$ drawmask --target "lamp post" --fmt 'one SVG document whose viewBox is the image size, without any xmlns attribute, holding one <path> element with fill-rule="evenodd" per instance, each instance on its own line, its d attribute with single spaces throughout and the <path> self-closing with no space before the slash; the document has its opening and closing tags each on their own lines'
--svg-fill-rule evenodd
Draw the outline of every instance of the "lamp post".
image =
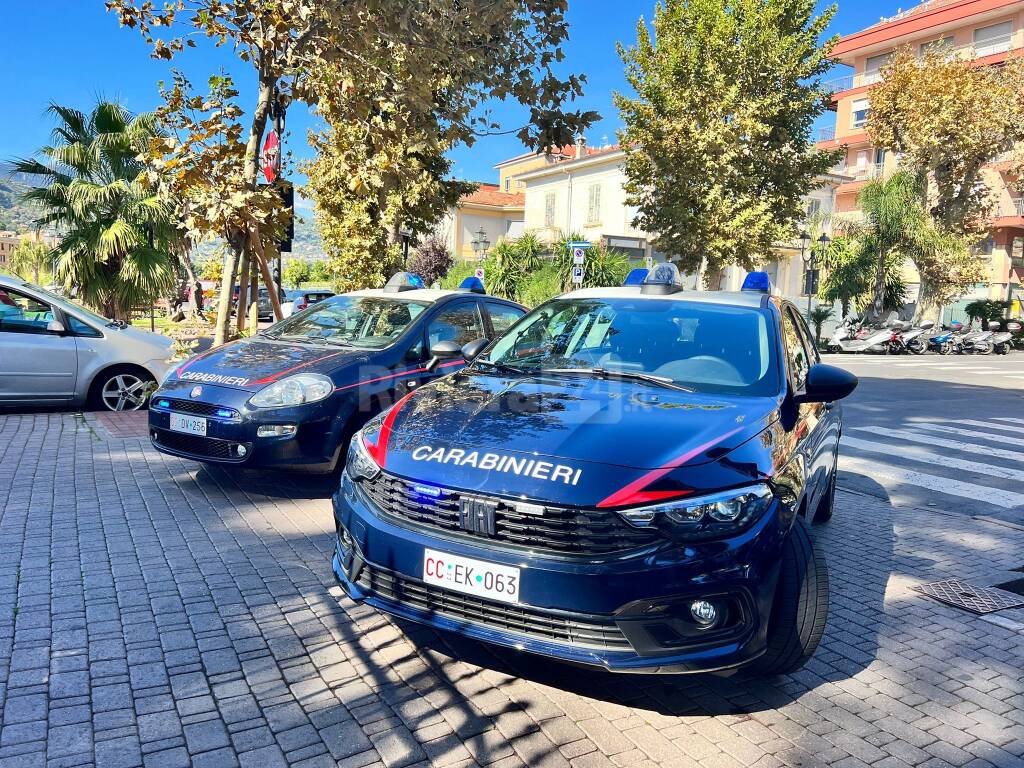
<svg viewBox="0 0 1024 768">
<path fill-rule="evenodd" d="M 807 247 L 811 239 L 810 235 L 805 230 L 801 230 L 799 234 L 800 244 L 801 242 L 800 251 L 801 259 L 804 265 L 804 288 L 808 295 L 808 316 L 810 312 L 810 291 L 809 268 L 809 261 L 807 253 Z M 813 259 L 813 252 L 810 258 Z"/>
<path fill-rule="evenodd" d="M 817 263 L 817 253 L 822 253 L 827 250 L 832 240 L 824 233 L 817 240 L 820 251 L 816 251 L 812 248 L 809 255 L 808 267 L 809 271 L 808 282 L 808 321 L 810 321 L 811 303 L 812 294 L 817 291 L 817 274 L 818 270 Z"/>
<path fill-rule="evenodd" d="M 481 260 L 486 253 L 490 246 L 490 241 L 487 239 L 485 230 L 481 227 L 476 233 L 476 237 L 471 242 L 471 246 L 478 261 Z"/>
<path fill-rule="evenodd" d="M 404 267 L 408 270 L 409 262 L 409 252 L 411 240 L 414 234 L 412 230 L 408 228 L 402 228 L 399 232 L 402 242 Z"/>
</svg>

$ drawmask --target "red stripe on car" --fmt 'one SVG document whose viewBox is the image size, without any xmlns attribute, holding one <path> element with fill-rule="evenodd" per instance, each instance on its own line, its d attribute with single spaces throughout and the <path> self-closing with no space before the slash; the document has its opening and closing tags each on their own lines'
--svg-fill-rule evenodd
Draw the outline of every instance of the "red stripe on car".
<svg viewBox="0 0 1024 768">
<path fill-rule="evenodd" d="M 317 359 L 300 364 L 268 376 L 261 379 L 250 382 L 251 385 L 258 385 L 270 383 L 283 376 L 296 370 L 307 367 L 344 354 L 346 352 L 336 352 Z"/>
<path fill-rule="evenodd" d="M 361 380 L 351 384 L 336 388 L 335 391 L 341 391 L 361 386 L 368 384 L 414 374 L 427 372 L 426 368 L 421 367 L 407 370 L 382 376 L 365 380 Z M 465 365 L 464 361 L 455 361 L 439 365 L 438 368 L 444 368 L 459 365 Z"/>
<path fill-rule="evenodd" d="M 687 490 L 671 491 L 644 491 L 643 489 L 693 458 L 741 431 L 741 426 L 704 444 L 696 447 L 677 457 L 667 464 L 648 472 L 606 498 L 598 504 L 598 508 L 619 507 L 657 501 L 663 501 L 688 495 L 693 492 Z"/>
<path fill-rule="evenodd" d="M 378 433 L 376 444 L 364 439 L 364 444 L 371 455 L 379 466 L 384 467 L 393 424 L 400 410 L 415 392 L 410 392 L 396 402 L 384 420 Z"/>
</svg>

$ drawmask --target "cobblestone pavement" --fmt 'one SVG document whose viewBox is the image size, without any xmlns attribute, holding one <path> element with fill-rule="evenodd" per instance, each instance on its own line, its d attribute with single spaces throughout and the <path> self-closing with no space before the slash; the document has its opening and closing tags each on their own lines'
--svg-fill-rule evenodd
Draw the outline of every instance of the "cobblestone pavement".
<svg viewBox="0 0 1024 768">
<path fill-rule="evenodd" d="M 332 524 L 326 488 L 278 476 L 245 472 L 240 478 L 154 453 L 143 436 L 144 413 L 110 420 L 92 414 L 0 415 L 0 766 L 205 767 L 472 765 L 514 766 L 791 765 L 878 766 L 1024 766 L 1024 611 L 1006 611 L 988 622 L 911 593 L 912 584 L 954 575 L 985 585 L 1007 580 L 1024 562 L 1024 528 L 914 508 L 894 509 L 874 498 L 842 492 L 834 521 L 818 530 L 833 569 L 833 601 L 826 638 L 812 663 L 797 675 L 762 682 L 745 676 L 617 677 L 501 652 L 394 621 L 338 596 L 329 567 Z"/>
</svg>

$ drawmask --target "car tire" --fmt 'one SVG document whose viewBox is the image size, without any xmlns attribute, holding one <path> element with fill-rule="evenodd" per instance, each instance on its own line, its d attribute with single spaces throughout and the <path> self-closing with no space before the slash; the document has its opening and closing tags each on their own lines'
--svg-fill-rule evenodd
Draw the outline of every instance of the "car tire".
<svg viewBox="0 0 1024 768">
<path fill-rule="evenodd" d="M 826 624 L 829 604 L 829 579 L 824 555 L 811 538 L 808 525 L 802 518 L 797 518 L 783 544 L 782 561 L 771 615 L 768 626 L 766 653 L 755 662 L 753 668 L 759 673 L 766 676 L 790 674 L 800 669 L 812 657 L 823 635 Z"/>
<path fill-rule="evenodd" d="M 144 369 L 134 366 L 117 366 L 101 372 L 93 381 L 88 395 L 87 404 L 90 409 L 105 411 L 136 411 L 145 407 L 156 382 L 150 373 Z M 119 398 L 115 393 L 125 390 L 133 392 L 136 397 Z M 138 386 L 141 385 L 144 393 L 140 400 Z M 123 403 L 119 408 L 118 402 Z"/>
</svg>

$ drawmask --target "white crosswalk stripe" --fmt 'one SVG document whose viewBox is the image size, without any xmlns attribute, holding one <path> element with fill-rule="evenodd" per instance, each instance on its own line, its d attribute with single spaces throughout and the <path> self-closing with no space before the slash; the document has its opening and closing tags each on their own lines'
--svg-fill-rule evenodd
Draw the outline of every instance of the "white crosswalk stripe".
<svg viewBox="0 0 1024 768">
<path fill-rule="evenodd" d="M 839 468 L 843 472 L 861 476 L 882 486 L 896 498 L 909 493 L 913 500 L 912 489 L 929 492 L 931 498 L 939 494 L 1006 509 L 1024 506 L 1024 437 L 1013 437 L 1024 433 L 1024 418 L 999 417 L 994 419 L 962 419 L 943 424 L 924 422 L 908 422 L 896 427 L 874 425 L 852 426 L 842 439 Z M 966 502 L 950 500 L 951 509 Z M 846 475 L 850 482 L 864 482 Z"/>
<path fill-rule="evenodd" d="M 966 437 L 979 438 L 1005 444 L 1024 447 L 1024 439 L 1020 438 L 1015 438 L 1003 435 L 964 429 L 943 424 L 935 424 L 926 422 L 914 424 L 914 428 L 920 428 L 954 434 Z"/>
</svg>

